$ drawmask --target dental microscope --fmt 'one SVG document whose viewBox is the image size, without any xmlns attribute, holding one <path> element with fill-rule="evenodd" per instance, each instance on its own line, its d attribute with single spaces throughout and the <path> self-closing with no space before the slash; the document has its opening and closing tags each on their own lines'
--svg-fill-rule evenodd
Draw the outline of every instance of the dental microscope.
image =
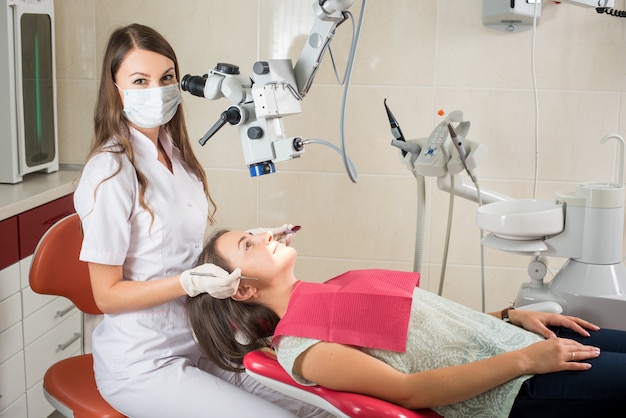
<svg viewBox="0 0 626 418">
<path fill-rule="evenodd" d="M 527 270 L 531 280 L 521 286 L 514 303 L 515 308 L 555 312 L 581 317 L 602 327 L 626 330 L 626 267 L 623 262 L 622 245 L 623 240 L 625 195 L 624 182 L 624 138 L 614 133 L 601 138 L 602 145 L 610 139 L 617 139 L 619 147 L 619 175 L 616 183 L 602 183 L 586 182 L 577 185 L 575 191 L 558 192 L 554 200 L 517 199 L 489 190 L 480 190 L 473 171 L 486 152 L 485 146 L 466 139 L 470 123 L 463 120 L 461 112 L 453 112 L 434 128 L 429 137 L 406 141 L 399 130 L 399 125 L 385 103 L 394 139 L 391 144 L 401 149 L 403 154 L 411 152 L 414 175 L 437 177 L 438 187 L 442 190 L 479 203 L 476 214 L 476 224 L 485 234 L 480 245 L 532 258 Z M 544 281 L 548 268 L 546 262 L 547 257 L 560 257 L 566 259 L 565 263 L 549 282 Z M 467 184 L 458 176 L 464 169 L 475 184 Z"/>
<path fill-rule="evenodd" d="M 347 11 L 352 5 L 354 0 L 317 0 L 312 4 L 316 19 L 307 40 L 295 65 L 288 59 L 273 59 L 258 61 L 253 66 L 253 77 L 241 75 L 238 65 L 219 63 L 204 76 L 185 75 L 181 82 L 181 88 L 196 96 L 212 100 L 225 98 L 232 103 L 220 116 L 218 120 L 199 141 L 202 146 L 222 127 L 227 123 L 238 127 L 243 154 L 251 176 L 259 176 L 275 172 L 275 163 L 300 157 L 304 151 L 305 141 L 299 136 L 292 137 L 287 135 L 284 128 L 283 117 L 301 112 L 301 101 L 309 91 L 324 54 L 328 48 L 338 26 L 350 17 Z"/>
</svg>

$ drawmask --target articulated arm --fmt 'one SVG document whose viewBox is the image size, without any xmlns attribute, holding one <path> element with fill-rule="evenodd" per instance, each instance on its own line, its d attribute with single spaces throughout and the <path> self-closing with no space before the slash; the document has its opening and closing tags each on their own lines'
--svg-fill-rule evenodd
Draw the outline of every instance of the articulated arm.
<svg viewBox="0 0 626 418">
<path fill-rule="evenodd" d="M 324 54 L 334 35 L 336 27 L 347 19 L 347 17 L 344 12 L 352 5 L 353 0 L 332 0 L 313 4 L 317 18 L 294 69 L 298 87 L 299 94 L 303 97 L 307 94 L 311 86 Z"/>
<path fill-rule="evenodd" d="M 275 59 L 256 62 L 253 67 L 254 76 L 250 77 L 241 76 L 237 65 L 220 63 L 205 76 L 184 75 L 180 87 L 194 95 L 212 100 L 227 98 L 233 105 L 221 114 L 219 119 L 200 141 L 203 146 L 225 123 L 238 126 L 245 161 L 249 168 L 251 177 L 275 172 L 274 163 L 300 157 L 304 150 L 304 142 L 301 137 L 287 137 L 283 124 L 283 116 L 301 112 L 301 100 L 310 88 L 323 56 L 334 35 L 335 28 L 349 17 L 345 12 L 352 4 L 354 0 L 316 0 L 313 6 L 317 18 L 294 69 L 289 59 Z"/>
</svg>

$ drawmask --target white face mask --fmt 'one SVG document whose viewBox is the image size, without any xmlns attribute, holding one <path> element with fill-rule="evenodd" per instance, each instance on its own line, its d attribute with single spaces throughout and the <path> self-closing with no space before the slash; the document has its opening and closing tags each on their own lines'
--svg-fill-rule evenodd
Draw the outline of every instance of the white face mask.
<svg viewBox="0 0 626 418">
<path fill-rule="evenodd" d="M 167 123 L 171 120 L 177 110 L 178 106 L 182 100 L 181 94 L 177 84 L 167 85 L 169 86 L 143 89 L 135 89 L 123 90 L 124 96 L 124 114 L 129 121 L 135 125 L 142 128 L 154 128 Z"/>
</svg>

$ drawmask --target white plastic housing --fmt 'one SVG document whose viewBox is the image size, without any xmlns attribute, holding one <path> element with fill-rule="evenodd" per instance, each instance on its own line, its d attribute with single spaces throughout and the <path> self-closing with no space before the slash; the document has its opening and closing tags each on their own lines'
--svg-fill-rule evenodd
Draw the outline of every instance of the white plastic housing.
<svg viewBox="0 0 626 418">
<path fill-rule="evenodd" d="M 477 209 L 476 223 L 482 230 L 494 233 L 497 237 L 515 240 L 533 240 L 560 233 L 564 227 L 564 211 L 562 206 L 551 200 L 541 200 L 523 199 L 492 203 L 481 206 Z"/>
</svg>

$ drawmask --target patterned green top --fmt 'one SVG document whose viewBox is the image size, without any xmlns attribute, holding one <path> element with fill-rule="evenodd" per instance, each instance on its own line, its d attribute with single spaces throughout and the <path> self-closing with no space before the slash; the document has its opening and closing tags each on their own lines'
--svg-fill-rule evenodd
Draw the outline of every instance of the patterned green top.
<svg viewBox="0 0 626 418">
<path fill-rule="evenodd" d="M 407 349 L 404 353 L 375 349 L 362 349 L 367 353 L 383 361 L 396 369 L 405 373 L 411 373 L 468 363 L 525 347 L 544 338 L 489 315 L 474 310 L 416 287 L 414 294 L 407 340 Z M 447 418 L 458 417 L 507 417 L 523 382 L 532 376 L 522 376 L 465 401 L 432 409 Z M 293 373 L 293 366 L 298 356 L 320 340 L 298 337 L 284 336 L 274 341 L 279 363 L 297 382 L 307 385 L 315 384 Z"/>
</svg>

